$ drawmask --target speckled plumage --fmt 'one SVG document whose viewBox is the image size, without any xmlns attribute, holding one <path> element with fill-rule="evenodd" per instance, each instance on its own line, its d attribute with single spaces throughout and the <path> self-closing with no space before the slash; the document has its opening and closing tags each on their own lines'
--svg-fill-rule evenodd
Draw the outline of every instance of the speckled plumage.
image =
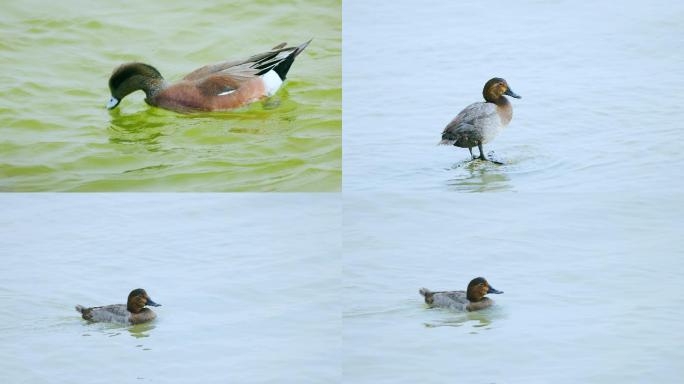
<svg viewBox="0 0 684 384">
<path fill-rule="evenodd" d="M 504 293 L 490 286 L 486 279 L 478 277 L 470 281 L 466 291 L 445 291 L 433 292 L 425 288 L 420 288 L 419 293 L 424 297 L 425 303 L 433 307 L 446 308 L 459 311 L 473 311 L 483 309 L 489 307 L 495 302 L 484 295 L 491 293 L 496 294 Z"/>
<path fill-rule="evenodd" d="M 505 127 L 497 110 L 498 109 L 496 104 L 484 102 L 477 102 L 468 106 L 457 115 L 445 128 L 442 135 L 443 144 L 455 145 L 462 148 L 468 148 L 477 146 L 479 141 L 484 144 L 490 142 Z"/>
<path fill-rule="evenodd" d="M 426 298 L 431 295 L 430 305 L 436 307 L 447 308 L 462 311 L 467 311 L 467 305 L 471 303 L 467 300 L 465 291 L 453 291 L 437 292 L 433 293 L 426 289 L 422 289 L 421 294 Z"/>
<path fill-rule="evenodd" d="M 452 145 L 470 150 L 472 156 L 472 147 L 479 147 L 481 159 L 486 160 L 481 146 L 491 141 L 509 124 L 512 118 L 512 106 L 504 95 L 519 98 L 521 97 L 511 91 L 504 79 L 498 78 L 493 78 L 486 83 L 482 93 L 486 102 L 479 102 L 468 105 L 445 127 L 442 133 L 442 139 L 439 144 L 446 145 Z"/>
<path fill-rule="evenodd" d="M 139 288 L 132 291 L 128 297 L 127 304 L 118 304 L 94 307 L 87 308 L 77 304 L 75 308 L 81 314 L 83 319 L 94 322 L 103 322 L 123 324 L 138 324 L 154 320 L 156 316 L 155 312 L 144 306 L 161 306 L 151 300 L 144 289 Z"/>
<path fill-rule="evenodd" d="M 85 308 L 79 305 L 76 306 L 77 311 L 81 312 L 83 319 L 95 322 L 103 322 L 123 324 L 135 324 L 150 321 L 156 318 L 156 314 L 151 309 L 145 308 L 141 313 L 134 314 L 127 310 L 126 304 L 115 304 L 99 307 Z"/>
</svg>

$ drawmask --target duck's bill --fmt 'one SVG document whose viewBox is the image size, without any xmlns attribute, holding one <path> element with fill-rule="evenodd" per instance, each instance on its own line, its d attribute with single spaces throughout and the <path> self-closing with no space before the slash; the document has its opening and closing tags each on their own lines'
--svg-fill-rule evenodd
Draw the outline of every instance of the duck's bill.
<svg viewBox="0 0 684 384">
<path fill-rule="evenodd" d="M 162 305 L 155 302 L 149 298 L 147 300 L 147 304 L 145 305 L 150 306 L 152 306 L 157 307 Z"/>
<path fill-rule="evenodd" d="M 514 92 L 509 88 L 504 94 L 512 97 L 520 99 L 522 97 Z"/>
<path fill-rule="evenodd" d="M 488 288 L 488 293 L 491 294 L 502 294 L 505 292 L 497 290 L 494 288 L 490 286 Z"/>
<path fill-rule="evenodd" d="M 114 108 L 118 105 L 120 101 L 117 98 L 113 97 L 112 96 L 106 106 L 106 108 L 110 110 Z"/>
</svg>

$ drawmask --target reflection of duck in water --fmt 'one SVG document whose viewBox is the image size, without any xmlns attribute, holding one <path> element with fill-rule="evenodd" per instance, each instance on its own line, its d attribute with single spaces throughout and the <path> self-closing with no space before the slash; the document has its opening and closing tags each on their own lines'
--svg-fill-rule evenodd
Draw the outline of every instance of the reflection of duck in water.
<svg viewBox="0 0 684 384">
<path fill-rule="evenodd" d="M 130 292 L 126 305 L 122 304 L 117 304 L 97 307 L 87 308 L 80 305 L 76 305 L 76 310 L 82 314 L 83 319 L 95 322 L 108 322 L 126 324 L 137 324 L 147 322 L 156 318 L 156 314 L 150 309 L 144 307 L 149 306 L 161 306 L 150 299 L 145 290 L 139 288 Z"/>
<path fill-rule="evenodd" d="M 433 292 L 425 288 L 421 288 L 419 292 L 424 297 L 427 304 L 433 307 L 437 307 L 453 309 L 464 311 L 474 311 L 486 308 L 492 305 L 495 302 L 484 295 L 491 294 L 502 294 L 504 291 L 499 291 L 490 286 L 486 279 L 482 277 L 477 277 L 468 283 L 467 291 L 445 291 Z"/>
<path fill-rule="evenodd" d="M 508 125 L 512 118 L 512 105 L 504 95 L 516 98 L 522 98 L 512 91 L 505 80 L 501 78 L 492 78 L 485 85 L 483 91 L 485 102 L 478 102 L 471 104 L 462 110 L 443 130 L 442 139 L 439 144 L 455 146 L 469 149 L 471 157 L 475 159 L 472 152 L 472 147 L 478 146 L 481 160 L 487 160 L 483 151 L 483 145 L 493 140 L 496 135 Z"/>
</svg>

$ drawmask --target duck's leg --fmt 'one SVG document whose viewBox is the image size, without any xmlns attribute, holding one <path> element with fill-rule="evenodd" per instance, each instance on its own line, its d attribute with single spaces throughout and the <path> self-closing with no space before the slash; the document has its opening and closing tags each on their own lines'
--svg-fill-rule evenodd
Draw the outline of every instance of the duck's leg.
<svg viewBox="0 0 684 384">
<path fill-rule="evenodd" d="M 478 147 L 480 154 L 479 158 L 482 160 L 488 160 L 485 156 L 483 149 L 482 142 L 478 142 Z"/>
<path fill-rule="evenodd" d="M 504 163 L 496 160 L 489 159 L 485 157 L 483 149 L 482 144 L 481 142 L 478 142 L 478 148 L 480 152 L 480 157 L 478 157 L 482 160 L 489 161 L 496 164 L 500 165 L 504 165 Z"/>
<path fill-rule="evenodd" d="M 477 158 L 473 155 L 472 148 L 473 147 L 468 147 L 470 154 L 472 160 L 473 158 L 473 160 Z"/>
</svg>

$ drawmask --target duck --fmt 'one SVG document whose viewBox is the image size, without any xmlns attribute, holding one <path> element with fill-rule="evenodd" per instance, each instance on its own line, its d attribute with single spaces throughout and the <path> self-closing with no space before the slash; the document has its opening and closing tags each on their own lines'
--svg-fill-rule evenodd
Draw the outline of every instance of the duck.
<svg viewBox="0 0 684 384">
<path fill-rule="evenodd" d="M 505 292 L 494 289 L 484 277 L 476 277 L 470 281 L 466 291 L 431 291 L 425 288 L 421 288 L 419 292 L 424 298 L 426 304 L 435 307 L 453 309 L 461 311 L 475 311 L 487 308 L 493 305 L 494 301 L 485 296 L 488 294 L 502 294 Z"/>
<path fill-rule="evenodd" d="M 477 146 L 479 150 L 479 160 L 488 160 L 483 151 L 483 145 L 493 140 L 512 120 L 512 105 L 504 95 L 519 99 L 522 97 L 513 92 L 504 78 L 494 77 L 486 82 L 483 89 L 483 96 L 486 102 L 477 102 L 469 105 L 460 112 L 443 130 L 440 145 L 451 145 L 462 148 L 468 148 L 472 159 L 477 159 L 473 154 L 472 148 Z"/>
<path fill-rule="evenodd" d="M 127 304 L 117 304 L 87 308 L 80 305 L 76 305 L 76 310 L 81 313 L 83 319 L 93 322 L 103 322 L 125 324 L 131 325 L 148 322 L 156 318 L 155 312 L 145 306 L 150 306 L 157 307 L 162 305 L 153 301 L 144 289 L 138 288 L 131 291 L 128 296 Z"/>
<path fill-rule="evenodd" d="M 146 104 L 180 113 L 208 112 L 233 110 L 274 95 L 281 87 L 295 59 L 309 44 L 310 40 L 296 47 L 286 47 L 287 43 L 282 43 L 265 52 L 256 54 L 244 59 L 227 61 L 204 66 L 188 74 L 181 80 L 173 84 L 166 81 L 155 67 L 141 62 L 125 63 L 114 69 L 109 79 L 110 99 L 106 106 L 110 110 L 116 108 L 124 97 L 140 89 L 146 93 Z"/>
</svg>

